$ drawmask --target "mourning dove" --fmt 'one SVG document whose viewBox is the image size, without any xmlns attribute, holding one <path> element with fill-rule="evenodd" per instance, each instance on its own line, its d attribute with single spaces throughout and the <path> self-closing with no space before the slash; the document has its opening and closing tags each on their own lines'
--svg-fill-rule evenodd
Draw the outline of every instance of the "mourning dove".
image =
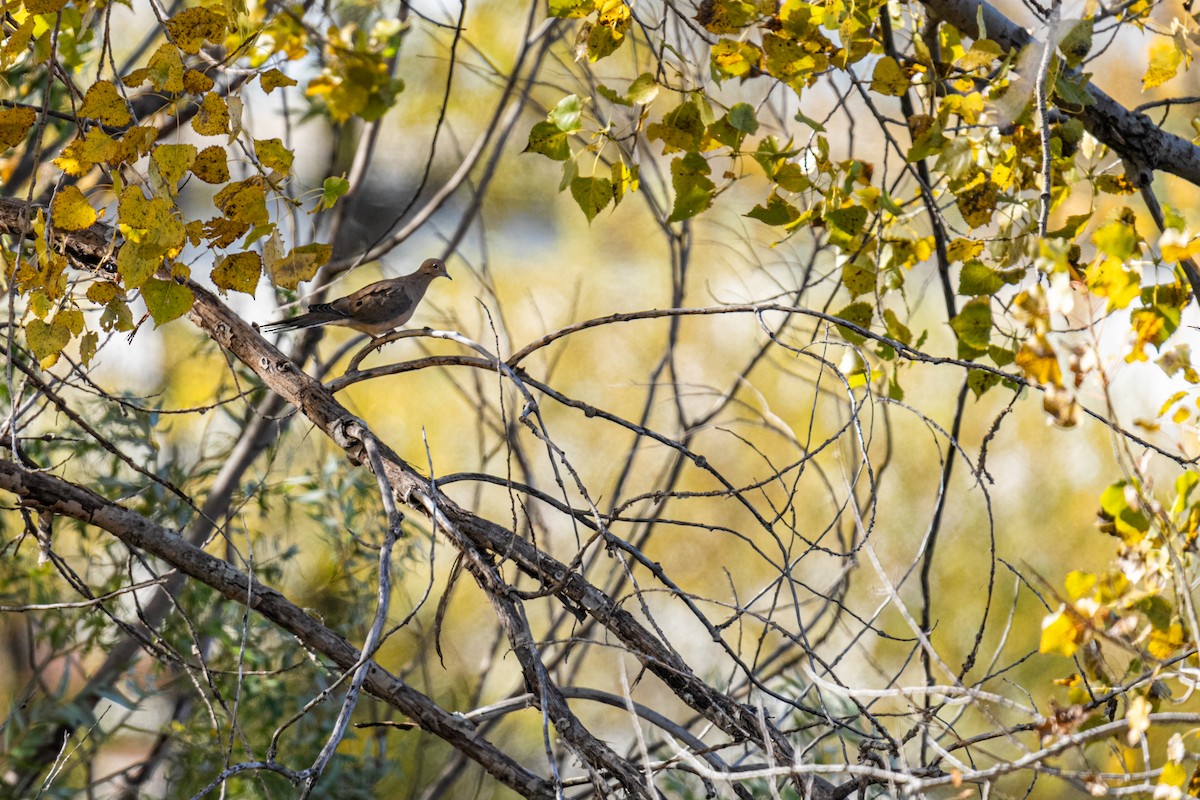
<svg viewBox="0 0 1200 800">
<path fill-rule="evenodd" d="M 442 259 L 431 258 L 425 260 L 415 272 L 398 278 L 382 280 L 371 284 L 349 295 L 330 302 L 309 305 L 307 313 L 297 317 L 269 323 L 263 326 L 263 331 L 282 331 L 329 325 L 342 325 L 373 336 L 380 336 L 401 326 L 412 317 L 430 282 L 437 277 L 451 278 Z"/>
</svg>

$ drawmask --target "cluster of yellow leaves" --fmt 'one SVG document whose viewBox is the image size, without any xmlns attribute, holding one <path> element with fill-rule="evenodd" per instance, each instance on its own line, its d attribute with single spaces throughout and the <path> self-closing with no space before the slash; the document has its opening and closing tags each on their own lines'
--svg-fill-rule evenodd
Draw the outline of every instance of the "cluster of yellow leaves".
<svg viewBox="0 0 1200 800">
<path fill-rule="evenodd" d="M 713 46 L 710 57 L 713 76 L 718 80 L 769 75 L 793 88 L 798 94 L 832 64 L 842 67 L 859 60 L 871 52 L 873 44 L 863 23 L 875 4 L 869 3 L 851 8 L 840 3 L 812 4 L 798 0 L 788 0 L 776 11 L 774 4 L 750 3 L 743 0 L 717 0 L 704 6 L 698 19 L 710 32 L 718 34 L 739 34 L 738 38 L 723 38 Z M 758 43 L 742 38 L 742 31 L 753 25 L 765 28 Z M 842 47 L 835 45 L 823 31 L 835 31 L 844 38 Z"/>
<path fill-rule="evenodd" d="M 632 23 L 632 12 L 624 0 L 549 0 L 548 7 L 550 16 L 562 18 L 589 18 L 579 29 L 575 42 L 576 58 L 585 58 L 594 62 L 611 55 L 625 43 Z"/>
<path fill-rule="evenodd" d="M 164 22 L 166 40 L 153 49 L 143 63 L 118 80 L 96 80 L 72 109 L 80 123 L 77 134 L 52 162 L 71 180 L 53 195 L 48 220 L 39 216 L 33 257 L 21 260 L 15 285 L 28 299 L 27 345 L 46 367 L 54 363 L 71 339 L 78 339 L 85 364 L 98 344 L 76 299 L 68 295 L 67 260 L 56 251 L 55 236 L 91 228 L 101 216 L 88 197 L 94 187 L 110 185 L 117 202 L 115 226 L 121 235 L 115 253 L 116 279 L 90 283 L 86 300 L 104 308 L 98 324 L 102 330 L 130 330 L 133 326 L 127 291 L 137 290 L 158 325 L 186 313 L 195 297 L 185 284 L 191 271 L 177 261 L 187 245 L 215 250 L 212 278 L 219 288 L 253 294 L 264 271 L 277 285 L 292 289 L 331 257 L 329 246 L 316 244 L 288 249 L 276 230 L 267 206 L 274 200 L 299 205 L 281 192 L 293 168 L 294 154 L 278 139 L 254 139 L 249 161 L 259 173 L 231 184 L 229 145 L 241 136 L 241 99 L 229 86 L 217 87 L 212 66 L 194 57 L 207 45 L 221 45 L 236 53 L 241 46 L 255 68 L 274 52 L 295 60 L 308 54 L 308 34 L 296 15 L 253 10 L 262 26 L 256 31 L 241 0 L 228 0 L 182 9 Z M 324 98 L 332 117 L 341 121 L 351 114 L 375 120 L 392 105 L 403 84 L 390 75 L 402 31 L 395 22 L 383 22 L 368 35 L 350 28 L 329 31 L 327 70 L 310 84 L 309 95 Z M 87 26 L 66 0 L 26 0 L 9 8 L 15 27 L 7 31 L 0 48 L 0 69 L 24 59 L 43 63 L 49 56 L 49 36 L 57 24 L 59 56 L 67 64 L 84 63 L 73 47 Z M 167 99 L 166 113 L 190 113 L 193 133 L 226 141 L 202 147 L 189 143 L 156 143 L 158 128 L 149 120 L 135 120 L 130 92 L 150 91 Z M 0 151 L 33 146 L 28 141 L 39 117 L 35 106 L 0 108 Z M 177 204 L 180 187 L 191 178 L 218 187 L 212 201 L 219 214 L 208 219 L 189 219 Z M 257 75 L 264 93 L 298 83 L 274 67 Z M 350 188 L 342 178 L 328 180 L 315 210 L 329 207 Z M 245 249 L 264 236 L 263 255 Z M 222 253 L 245 235 L 241 248 Z M 97 168 L 105 171 L 98 181 L 93 177 Z M 127 184 L 131 174 L 146 177 Z"/>
<path fill-rule="evenodd" d="M 404 89 L 403 80 L 392 77 L 391 62 L 401 41 L 402 29 L 397 22 L 379 22 L 370 33 L 351 27 L 346 28 L 332 27 L 328 30 L 325 50 L 326 63 L 322 73 L 310 82 L 307 89 L 308 97 L 323 99 L 332 118 L 339 123 L 357 115 L 368 122 L 377 120 L 394 105 L 396 96 Z"/>
<path fill-rule="evenodd" d="M 1121 540 L 1115 569 L 1100 575 L 1078 571 L 1071 572 L 1065 580 L 1065 595 L 1057 610 L 1043 618 L 1040 651 L 1071 657 L 1083 650 L 1094 679 L 1111 684 L 1110 669 L 1100 658 L 1099 642 L 1109 642 L 1128 652 L 1134 666 L 1141 669 L 1169 659 L 1193 644 L 1169 592 L 1185 577 L 1174 574 L 1191 562 L 1180 555 L 1195 553 L 1200 516 L 1200 503 L 1192 501 L 1200 476 L 1186 471 L 1174 483 L 1174 498 L 1160 510 L 1145 494 L 1143 486 L 1124 480 L 1109 486 L 1100 497 L 1101 530 Z"/>
</svg>

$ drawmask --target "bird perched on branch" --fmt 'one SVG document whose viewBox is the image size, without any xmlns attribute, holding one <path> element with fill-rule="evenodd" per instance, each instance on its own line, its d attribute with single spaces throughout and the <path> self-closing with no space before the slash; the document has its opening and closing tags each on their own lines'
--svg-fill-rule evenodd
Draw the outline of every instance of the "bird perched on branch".
<svg viewBox="0 0 1200 800">
<path fill-rule="evenodd" d="M 373 336 L 383 335 L 401 326 L 412 317 L 430 282 L 437 277 L 449 277 L 445 263 L 441 259 L 431 258 L 425 260 L 415 272 L 398 278 L 382 280 L 371 284 L 349 295 L 331 302 L 310 305 L 307 313 L 297 317 L 269 323 L 263 326 L 263 331 L 282 331 L 329 325 L 342 325 Z"/>
</svg>

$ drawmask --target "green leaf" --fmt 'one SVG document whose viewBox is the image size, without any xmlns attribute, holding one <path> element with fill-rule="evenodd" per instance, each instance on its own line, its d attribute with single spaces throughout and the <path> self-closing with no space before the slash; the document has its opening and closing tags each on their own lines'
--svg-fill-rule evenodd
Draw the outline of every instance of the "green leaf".
<svg viewBox="0 0 1200 800">
<path fill-rule="evenodd" d="M 319 206 L 321 208 L 330 208 L 343 196 L 349 191 L 350 187 L 349 181 L 343 177 L 327 177 L 323 183 L 322 194 Z"/>
<path fill-rule="evenodd" d="M 700 107 L 691 99 L 665 114 L 661 123 L 652 123 L 646 128 L 648 140 L 660 140 L 664 143 L 663 153 L 666 154 L 681 150 L 698 152 L 704 135 L 706 126 L 702 119 Z"/>
<path fill-rule="evenodd" d="M 591 177 L 577 177 L 570 181 L 570 190 L 572 195 L 590 223 L 600 211 L 604 209 L 613 198 L 613 184 L 608 178 L 593 176 Z"/>
<path fill-rule="evenodd" d="M 1090 73 L 1080 73 L 1076 75 L 1060 75 L 1055 81 L 1054 87 L 1055 95 L 1065 103 L 1079 110 L 1094 104 L 1095 100 L 1087 90 L 1091 75 Z"/>
<path fill-rule="evenodd" d="M 181 316 L 189 311 L 194 302 L 194 295 L 191 289 L 172 280 L 163 280 L 156 278 L 150 278 L 141 286 L 142 296 L 156 324 L 162 325 Z"/>
<path fill-rule="evenodd" d="M 1172 513 L 1177 514 L 1182 513 L 1187 506 L 1188 501 L 1192 493 L 1200 482 L 1200 476 L 1191 471 L 1183 471 L 1176 479 L 1174 485 L 1176 497 L 1172 507 Z"/>
<path fill-rule="evenodd" d="M 917 114 L 908 120 L 908 124 L 912 137 L 913 142 L 905 158 L 910 162 L 915 162 L 939 153 L 951 141 L 943 135 L 942 125 L 935 119 L 925 114 Z"/>
<path fill-rule="evenodd" d="M 818 121 L 807 116 L 801 111 L 797 111 L 794 117 L 795 120 L 807 126 L 817 133 L 826 132 L 825 126 Z"/>
<path fill-rule="evenodd" d="M 551 122 L 560 130 L 567 134 L 577 132 L 581 127 L 581 117 L 582 111 L 580 99 L 577 95 L 571 94 L 561 99 L 555 107 L 548 115 L 547 120 Z"/>
<path fill-rule="evenodd" d="M 631 103 L 645 105 L 653 101 L 659 92 L 659 84 L 652 73 L 643 73 L 631 83 L 626 96 Z"/>
<path fill-rule="evenodd" d="M 801 212 L 773 191 L 767 200 L 765 205 L 758 205 L 744 216 L 751 218 L 772 226 L 787 226 L 801 216 Z"/>
<path fill-rule="evenodd" d="M 671 164 L 672 184 L 676 194 L 673 210 L 667 222 L 678 222 L 696 215 L 707 209 L 711 205 L 715 191 L 715 185 L 708 177 L 710 168 L 706 160 L 697 153 L 689 153 L 684 156 L 673 160 Z"/>
<path fill-rule="evenodd" d="M 1128 481 L 1119 481 L 1106 488 L 1101 494 L 1100 505 L 1104 517 L 1112 520 L 1115 526 L 1115 532 L 1128 542 L 1134 543 L 1140 541 L 1150 529 L 1150 520 L 1144 512 L 1131 506 L 1130 501 L 1131 496 L 1136 496 Z"/>
<path fill-rule="evenodd" d="M 632 106 L 632 102 L 625 96 L 601 83 L 596 88 L 598 93 L 613 103 L 624 106 Z"/>
<path fill-rule="evenodd" d="M 873 307 L 868 303 L 859 301 L 849 304 L 833 315 L 838 318 L 864 329 L 869 329 L 873 314 Z M 838 325 L 840 335 L 847 341 L 853 344 L 862 344 L 865 340 L 862 335 L 846 327 Z"/>
<path fill-rule="evenodd" d="M 1156 630 L 1163 631 L 1169 630 L 1174 616 L 1174 611 L 1172 605 L 1159 595 L 1142 598 L 1133 606 L 1145 615 L 1147 619 Z"/>
<path fill-rule="evenodd" d="M 850 237 L 854 237 L 861 233 L 868 215 L 867 209 L 862 206 L 854 205 L 849 207 L 830 210 L 825 213 L 824 218 L 831 227 L 846 234 Z"/>
<path fill-rule="evenodd" d="M 87 331 L 82 336 L 79 343 L 80 360 L 85 367 L 89 366 L 97 350 L 99 340 L 97 334 L 92 331 Z"/>
<path fill-rule="evenodd" d="M 889 337 L 904 344 L 908 345 L 912 343 L 912 334 L 909 328 L 902 323 L 896 313 L 891 309 L 885 309 L 883 315 Z"/>
<path fill-rule="evenodd" d="M 972 349 L 986 352 L 990 342 L 990 337 L 993 325 L 992 314 L 989 297 L 979 297 L 967 303 L 950 322 L 952 328 L 957 335 L 960 341 Z"/>
<path fill-rule="evenodd" d="M 977 259 L 971 259 L 964 264 L 959 278 L 958 294 L 972 297 L 984 295 L 992 295 L 1006 285 L 1012 285 L 1020 282 L 1024 274 L 1024 270 L 1020 268 L 999 271 L 985 265 Z"/>
<path fill-rule="evenodd" d="M 569 158 L 571 153 L 568 141 L 568 134 L 563 132 L 557 125 L 548 121 L 543 121 L 534 125 L 530 132 L 527 146 L 524 152 L 530 152 L 539 153 L 553 160 L 560 161 L 565 161 Z"/>
<path fill-rule="evenodd" d="M 1062 20 L 1059 25 L 1059 29 L 1067 32 L 1059 39 L 1058 48 L 1065 58 L 1067 65 L 1072 68 L 1078 67 L 1088 55 L 1092 47 L 1094 19 L 1090 17 L 1086 19 Z"/>
<path fill-rule="evenodd" d="M 731 107 L 727 115 L 730 125 L 737 130 L 748 135 L 752 135 L 757 132 L 759 125 L 753 107 L 746 103 L 740 102 Z"/>
<path fill-rule="evenodd" d="M 994 373 L 977 369 L 971 369 L 967 376 L 967 384 L 976 398 L 980 397 L 991 388 L 1000 382 L 1000 376 Z"/>
<path fill-rule="evenodd" d="M 1079 233 L 1092 219 L 1092 214 L 1082 214 L 1078 215 L 1070 215 L 1061 228 L 1047 233 L 1047 238 L 1057 238 L 1074 239 Z"/>
</svg>

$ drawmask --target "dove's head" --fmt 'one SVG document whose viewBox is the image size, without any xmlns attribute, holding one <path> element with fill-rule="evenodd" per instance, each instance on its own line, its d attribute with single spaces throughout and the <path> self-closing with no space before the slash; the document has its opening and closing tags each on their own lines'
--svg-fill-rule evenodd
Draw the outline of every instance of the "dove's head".
<svg viewBox="0 0 1200 800">
<path fill-rule="evenodd" d="M 446 265 L 443 260 L 436 258 L 429 258 L 422 263 L 418 271 L 419 274 L 431 276 L 431 278 L 438 277 L 445 277 L 452 280 L 448 273 Z"/>
</svg>

